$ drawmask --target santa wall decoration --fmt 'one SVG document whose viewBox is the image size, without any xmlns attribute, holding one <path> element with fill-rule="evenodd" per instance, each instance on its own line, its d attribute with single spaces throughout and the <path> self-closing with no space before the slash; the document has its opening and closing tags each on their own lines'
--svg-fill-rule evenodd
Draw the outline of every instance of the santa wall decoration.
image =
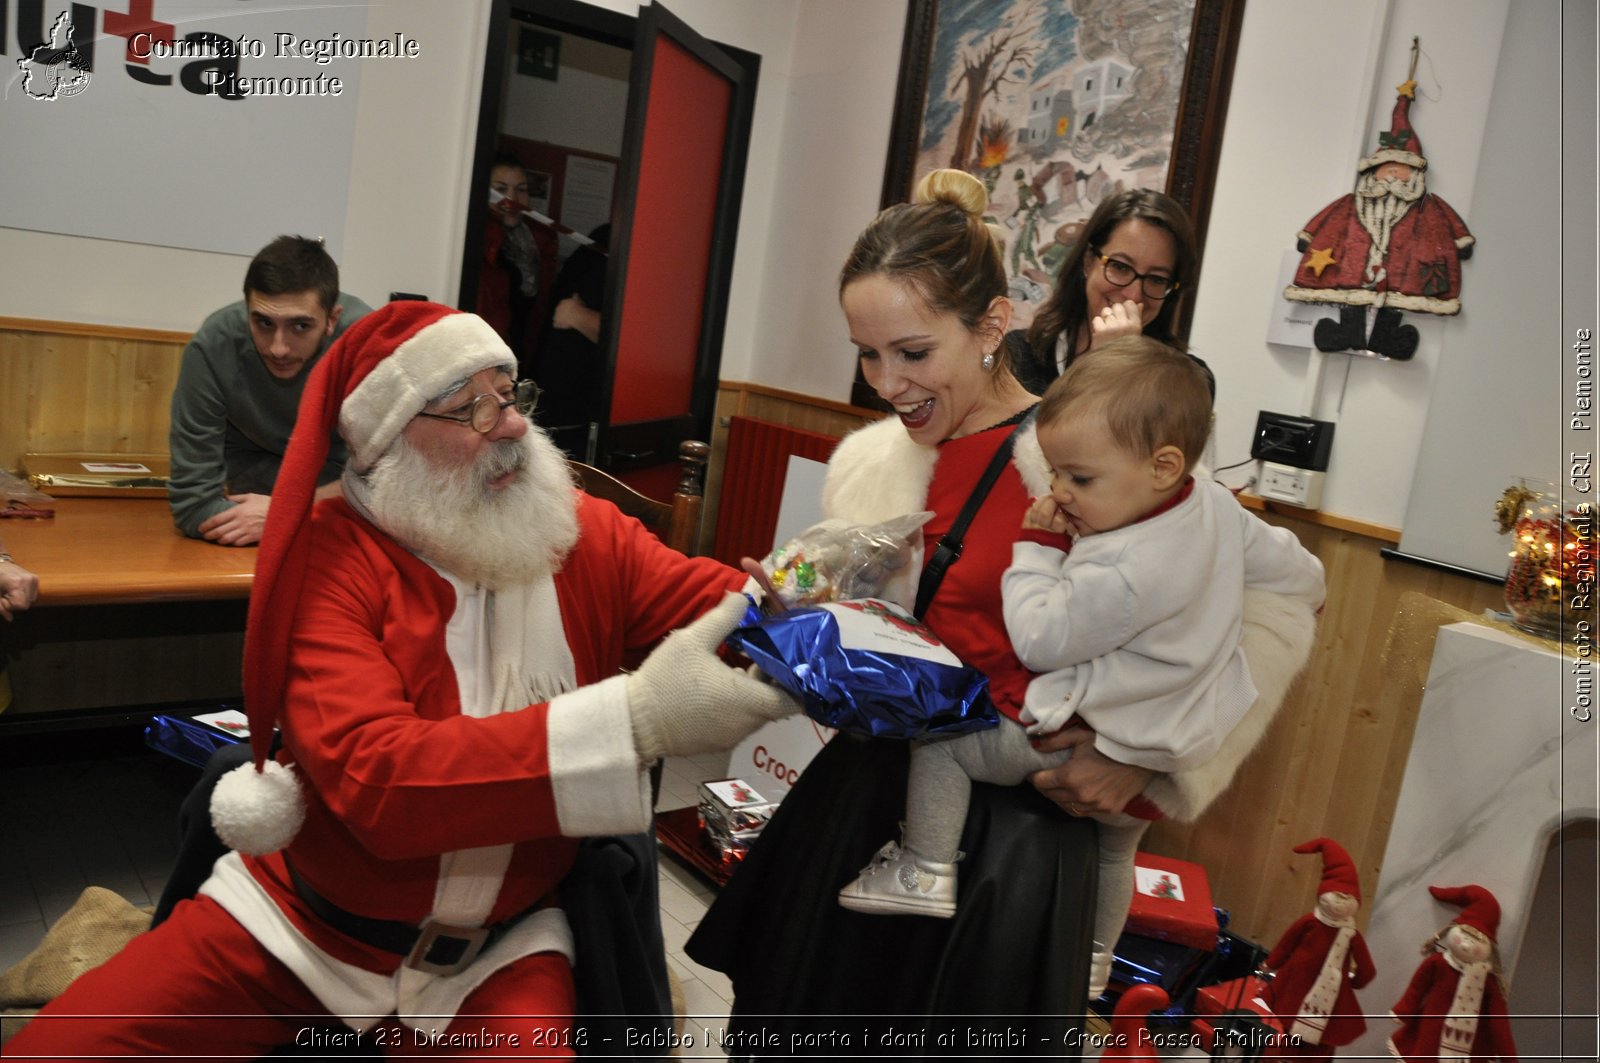
<svg viewBox="0 0 1600 1063">
<path fill-rule="evenodd" d="M 1292 284 L 1283 291 L 1288 300 L 1339 305 L 1340 318 L 1317 321 L 1313 335 L 1316 348 L 1325 351 L 1365 351 L 1398 360 L 1411 359 L 1419 342 L 1416 328 L 1400 321 L 1401 310 L 1451 316 L 1460 312 L 1461 262 L 1471 256 L 1474 240 L 1459 215 L 1444 200 L 1426 191 L 1427 161 L 1409 115 L 1416 91 L 1415 72 L 1420 43 L 1414 37 L 1409 78 L 1399 86 L 1389 131 L 1379 134 L 1377 149 L 1358 164 L 1356 189 L 1325 207 L 1298 234 L 1297 247 L 1303 254 Z M 1366 326 L 1367 308 L 1376 308 L 1370 335 Z"/>
</svg>

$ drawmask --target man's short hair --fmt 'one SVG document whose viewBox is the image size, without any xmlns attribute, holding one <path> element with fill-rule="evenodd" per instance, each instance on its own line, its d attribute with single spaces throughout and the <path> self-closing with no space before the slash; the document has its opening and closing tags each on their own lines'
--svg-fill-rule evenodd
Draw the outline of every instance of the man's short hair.
<svg viewBox="0 0 1600 1063">
<path fill-rule="evenodd" d="M 268 296 L 291 294 L 309 290 L 315 292 L 324 310 L 331 311 L 337 301 L 340 289 L 338 267 L 324 247 L 322 240 L 283 234 L 261 249 L 252 260 L 245 275 L 243 288 L 246 299 L 253 293 Z"/>
<path fill-rule="evenodd" d="M 1049 386 L 1039 406 L 1037 421 L 1041 427 L 1072 417 L 1101 414 L 1116 445 L 1143 459 L 1165 445 L 1175 446 L 1183 453 L 1187 471 L 1199 459 L 1211 432 L 1212 412 L 1210 388 L 1206 370 L 1190 356 L 1157 340 L 1142 335 L 1118 339 L 1077 357 L 1062 375 Z"/>
</svg>

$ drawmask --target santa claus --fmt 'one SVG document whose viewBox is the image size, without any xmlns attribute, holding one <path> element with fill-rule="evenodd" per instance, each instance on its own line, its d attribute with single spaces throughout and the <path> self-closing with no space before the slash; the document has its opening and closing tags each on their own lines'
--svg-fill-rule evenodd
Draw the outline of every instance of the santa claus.
<svg viewBox="0 0 1600 1063">
<path fill-rule="evenodd" d="M 1297 920 L 1283 935 L 1264 963 L 1274 976 L 1262 996 L 1294 1041 L 1284 1054 L 1331 1057 L 1333 1047 L 1349 1044 L 1367 1028 L 1354 991 L 1368 984 L 1376 973 L 1370 953 L 1354 922 L 1361 900 L 1357 869 L 1344 848 L 1332 839 L 1318 838 L 1293 847 L 1297 854 L 1322 853 L 1323 871 L 1315 910 Z"/>
<path fill-rule="evenodd" d="M 1461 908 L 1461 914 L 1423 946 L 1426 957 L 1390 1013 L 1400 1025 L 1387 1041 L 1393 1057 L 1413 1063 L 1446 1059 L 1515 1063 L 1517 1056 L 1508 1018 L 1495 940 L 1500 917 L 1499 904 L 1490 892 L 1477 884 L 1450 888 L 1428 887 L 1435 899 Z"/>
<path fill-rule="evenodd" d="M 402 301 L 372 312 L 332 346 L 308 382 L 264 531 L 246 629 L 244 684 L 255 761 L 222 780 L 212 802 L 219 833 L 233 846 L 193 901 L 72 986 L 7 1045 L 7 1051 L 55 1058 L 190 1055 L 259 1057 L 280 1044 L 397 1047 L 424 1054 L 487 1048 L 559 1057 L 584 1047 L 587 1031 L 575 1025 L 574 936 L 563 910 L 580 837 L 644 831 L 652 815 L 647 767 L 660 756 L 729 748 L 758 725 L 798 707 L 775 688 L 723 664 L 714 651 L 745 613 L 742 572 L 667 549 L 636 521 L 576 490 L 561 454 L 529 421 L 531 390 L 515 382 L 513 354 L 483 319 L 434 304 Z M 333 426 L 350 447 L 341 498 L 311 503 Z M 618 674 L 624 657 L 685 623 L 630 675 Z M 275 725 L 281 730 L 282 752 L 269 755 Z"/>
<path fill-rule="evenodd" d="M 1400 323 L 1399 310 L 1454 316 L 1460 310 L 1461 261 L 1471 256 L 1474 240 L 1459 215 L 1442 199 L 1425 191 L 1426 159 L 1408 117 L 1416 83 L 1409 81 L 1399 87 L 1390 131 L 1380 134 L 1378 150 L 1359 163 L 1356 189 L 1325 207 L 1298 233 L 1297 248 L 1305 254 L 1285 295 L 1290 300 L 1341 305 L 1340 319 L 1318 321 L 1313 340 L 1321 351 L 1366 349 L 1399 360 L 1413 356 L 1418 340 L 1416 328 Z M 1366 333 L 1365 308 L 1379 307 L 1370 336 Z"/>
</svg>

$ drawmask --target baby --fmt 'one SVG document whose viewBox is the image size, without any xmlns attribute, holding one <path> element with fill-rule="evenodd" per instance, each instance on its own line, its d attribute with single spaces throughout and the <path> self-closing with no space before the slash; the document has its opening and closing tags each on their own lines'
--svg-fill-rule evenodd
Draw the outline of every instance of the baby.
<svg viewBox="0 0 1600 1063">
<path fill-rule="evenodd" d="M 1257 695 L 1239 645 L 1245 587 L 1295 596 L 1320 607 L 1324 594 L 1322 566 L 1289 531 L 1267 525 L 1241 507 L 1226 487 L 1190 474 L 1211 430 L 1211 402 L 1207 374 L 1193 358 L 1140 335 L 1118 340 L 1081 357 L 1049 388 L 1037 410 L 1037 439 L 1051 470 L 1051 491 L 1031 504 L 1002 583 L 1004 614 L 1012 645 L 1022 663 L 1036 673 L 1017 719 L 1003 718 L 997 728 L 913 746 L 903 844 L 888 843 L 839 897 L 853 911 L 951 916 L 956 908 L 956 861 L 973 779 L 1008 786 L 1067 759 L 1071 750 L 1042 754 L 1029 740 L 1072 723 L 1093 729 L 1096 749 L 1114 760 L 1166 773 L 1208 761 Z M 1132 895 L 1134 854 L 1148 822 L 1122 813 L 1098 815 L 1100 864 L 1090 998 L 1103 992 Z"/>
</svg>

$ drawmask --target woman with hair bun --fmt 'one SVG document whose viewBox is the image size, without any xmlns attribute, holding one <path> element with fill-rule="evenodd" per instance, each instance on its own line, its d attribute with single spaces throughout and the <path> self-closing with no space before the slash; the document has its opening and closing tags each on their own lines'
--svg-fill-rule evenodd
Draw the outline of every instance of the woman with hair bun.
<svg viewBox="0 0 1600 1063">
<path fill-rule="evenodd" d="M 1069 1038 L 1082 1028 L 1092 941 L 1097 843 L 1090 812 L 1122 812 L 1133 802 L 1193 817 L 1222 789 L 1264 728 L 1289 682 L 1271 674 L 1254 676 L 1262 696 L 1221 752 L 1199 769 L 1165 775 L 1117 762 L 1095 748 L 1094 733 L 1069 727 L 1040 739 L 1040 750 L 1072 749 L 1068 762 L 1034 774 L 1031 787 L 975 784 L 963 834 L 959 908 L 952 919 L 876 917 L 841 908 L 837 896 L 895 832 L 905 798 L 909 754 L 906 742 L 838 734 L 812 759 L 687 945 L 689 956 L 731 976 L 735 995 L 726 1047 L 731 1056 L 976 1054 L 974 1048 L 1076 1053 Z M 1036 400 L 1016 378 L 1004 341 L 1012 313 L 999 247 L 982 221 L 988 195 L 976 177 L 947 169 L 923 179 L 912 202 L 883 210 L 856 241 L 840 274 L 840 299 L 864 377 L 895 414 L 846 436 L 830 459 L 821 503 L 825 515 L 865 525 L 924 510 L 935 514 L 923 528 L 929 556 L 971 508 L 960 551 L 939 579 L 924 569 L 918 614 L 953 653 L 988 676 L 996 705 L 1020 706 L 1031 678 L 1006 637 L 1000 586 L 1031 497 L 1047 494 L 1050 470 L 1027 421 Z M 1310 650 L 1313 618 L 1298 602 L 1285 604 L 1267 656 L 1297 667 Z M 1246 606 L 1244 649 L 1252 661 L 1253 616 Z"/>
</svg>

